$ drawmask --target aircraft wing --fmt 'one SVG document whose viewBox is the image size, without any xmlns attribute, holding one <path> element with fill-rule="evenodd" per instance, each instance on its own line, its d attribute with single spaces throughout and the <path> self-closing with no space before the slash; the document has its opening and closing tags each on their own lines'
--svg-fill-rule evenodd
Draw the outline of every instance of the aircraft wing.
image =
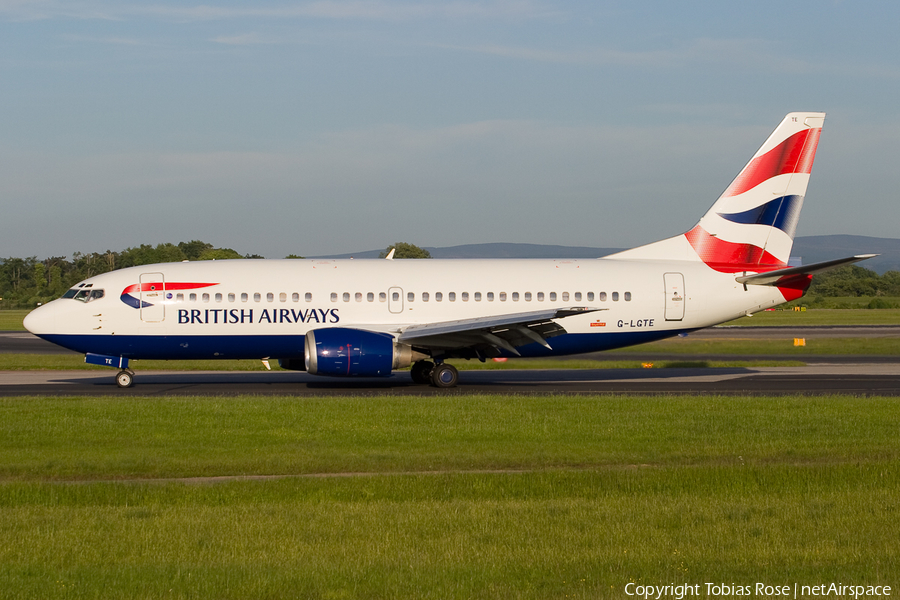
<svg viewBox="0 0 900 600">
<path fill-rule="evenodd" d="M 839 259 L 795 267 L 786 268 L 757 274 L 735 277 L 738 283 L 757 285 L 776 285 L 787 278 L 810 275 L 868 259 L 879 255 L 876 254 L 865 254 Z"/>
<path fill-rule="evenodd" d="M 497 350 L 502 349 L 518 355 L 516 347 L 532 343 L 539 343 L 552 350 L 546 339 L 566 333 L 566 329 L 552 320 L 608 309 L 585 307 L 570 307 L 559 309 L 550 309 L 490 317 L 476 318 L 409 326 L 400 333 L 398 341 L 416 346 L 430 348 L 470 348 L 487 350 L 486 354 L 497 355 Z"/>
</svg>

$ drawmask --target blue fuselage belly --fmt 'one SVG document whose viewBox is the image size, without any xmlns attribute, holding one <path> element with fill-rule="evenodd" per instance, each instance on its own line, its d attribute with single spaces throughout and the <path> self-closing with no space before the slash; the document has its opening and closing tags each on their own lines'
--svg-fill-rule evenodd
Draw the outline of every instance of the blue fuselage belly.
<svg viewBox="0 0 900 600">
<path fill-rule="evenodd" d="M 58 335 L 45 334 L 41 336 L 45 340 L 74 351 L 109 356 L 119 356 L 131 359 L 182 360 L 201 359 L 250 359 L 273 358 L 299 358 L 304 356 L 305 335 L 165 336 L 144 335 L 140 336 Z M 544 357 L 602 351 L 649 342 L 677 335 L 679 330 L 577 334 L 566 334 L 549 339 L 552 350 L 535 343 L 516 348 L 522 357 Z M 504 356 L 516 356 L 505 351 Z"/>
</svg>

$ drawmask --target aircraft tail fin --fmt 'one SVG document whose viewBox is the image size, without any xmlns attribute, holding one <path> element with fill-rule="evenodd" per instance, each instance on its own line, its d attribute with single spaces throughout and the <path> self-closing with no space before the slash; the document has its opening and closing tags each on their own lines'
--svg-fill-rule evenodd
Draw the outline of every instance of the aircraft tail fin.
<svg viewBox="0 0 900 600">
<path fill-rule="evenodd" d="M 680 236 L 613 255 L 617 258 L 644 258 L 690 260 L 701 260 L 715 270 L 723 272 L 753 271 L 786 265 L 792 248 L 794 235 L 806 192 L 818 142 L 826 113 L 798 112 L 788 114 L 694 228 Z"/>
</svg>

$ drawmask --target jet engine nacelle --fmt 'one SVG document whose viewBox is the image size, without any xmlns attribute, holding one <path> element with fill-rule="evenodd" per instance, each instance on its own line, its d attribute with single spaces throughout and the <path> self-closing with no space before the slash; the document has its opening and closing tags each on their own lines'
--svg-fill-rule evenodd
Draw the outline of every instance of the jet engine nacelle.
<svg viewBox="0 0 900 600">
<path fill-rule="evenodd" d="M 427 356 L 413 350 L 410 346 L 396 343 L 390 334 L 349 328 L 324 328 L 310 331 L 306 334 L 305 349 L 305 370 L 311 374 L 334 376 L 362 376 L 366 377 L 389 376 L 393 370 L 407 367 L 415 360 L 421 360 Z"/>
</svg>

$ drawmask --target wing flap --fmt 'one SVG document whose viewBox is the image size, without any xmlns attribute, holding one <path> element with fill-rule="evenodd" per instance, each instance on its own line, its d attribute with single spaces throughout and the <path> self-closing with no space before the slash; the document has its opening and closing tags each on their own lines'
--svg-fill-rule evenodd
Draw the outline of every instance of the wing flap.
<svg viewBox="0 0 900 600">
<path fill-rule="evenodd" d="M 561 309 L 553 309 L 497 316 L 409 326 L 398 337 L 399 342 L 427 348 L 459 348 L 487 346 L 506 350 L 518 355 L 515 347 L 535 343 L 539 343 L 550 349 L 547 339 L 565 333 L 564 327 L 553 320 L 607 309 L 587 307 L 568 307 Z"/>
</svg>

